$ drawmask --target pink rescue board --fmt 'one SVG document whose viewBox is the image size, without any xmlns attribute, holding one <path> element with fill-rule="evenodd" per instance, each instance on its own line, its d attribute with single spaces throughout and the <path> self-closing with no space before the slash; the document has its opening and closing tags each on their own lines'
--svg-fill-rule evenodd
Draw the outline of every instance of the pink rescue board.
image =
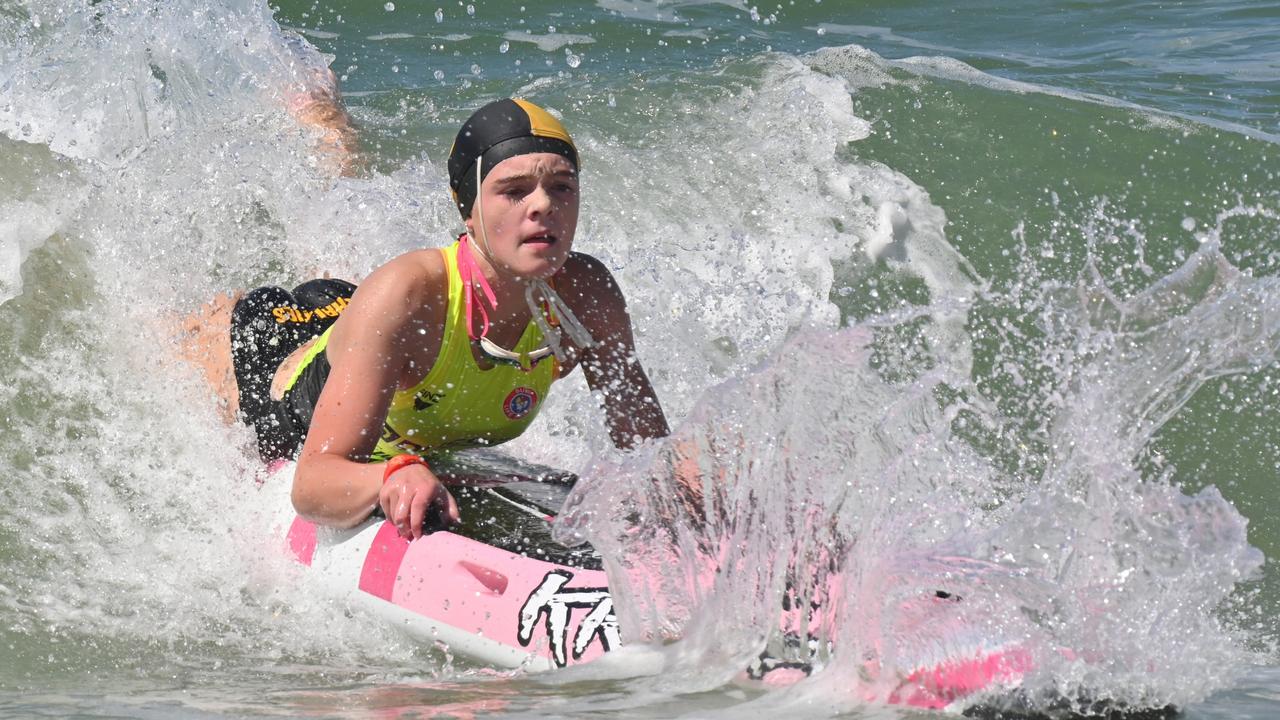
<svg viewBox="0 0 1280 720">
<path fill-rule="evenodd" d="M 411 542 L 400 537 L 391 522 L 377 521 L 348 534 L 320 528 L 296 517 L 288 530 L 288 544 L 295 558 L 314 569 L 354 579 L 355 586 L 381 614 L 406 622 L 406 628 L 417 637 L 447 644 L 451 650 L 496 666 L 540 670 L 588 661 L 621 644 L 605 572 L 563 566 L 505 551 L 449 532 L 436 532 Z"/>
<path fill-rule="evenodd" d="M 504 550 L 444 530 L 410 542 L 401 538 L 391 523 L 378 519 L 351 530 L 321 528 L 292 514 L 291 508 L 286 512 L 287 544 L 291 555 L 338 591 L 353 592 L 362 605 L 400 627 L 417 640 L 443 644 L 452 652 L 495 667 L 541 671 L 587 662 L 622 644 L 605 572 L 560 565 Z M 1032 666 L 1028 652 L 1016 645 L 979 648 L 969 655 L 942 660 L 907 673 L 887 699 L 890 704 L 941 710 L 980 691 L 1014 687 Z M 787 667 L 766 673 L 761 681 L 767 685 L 791 684 L 805 677 L 804 672 Z M 281 481 L 287 487 L 293 465 L 289 464 L 272 474 L 271 483 Z"/>
</svg>

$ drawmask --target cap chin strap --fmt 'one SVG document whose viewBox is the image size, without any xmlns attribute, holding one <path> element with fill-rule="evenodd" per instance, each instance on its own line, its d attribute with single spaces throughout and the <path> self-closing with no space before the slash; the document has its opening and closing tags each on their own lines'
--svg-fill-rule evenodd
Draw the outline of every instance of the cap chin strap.
<svg viewBox="0 0 1280 720">
<path fill-rule="evenodd" d="M 572 311 L 545 280 L 537 279 L 527 284 L 525 292 L 525 299 L 535 323 L 541 331 L 552 352 L 562 364 L 567 360 L 567 352 L 562 345 L 562 330 L 577 348 L 584 350 L 593 347 L 596 343 L 590 333 L 576 317 Z M 557 320 L 560 327 L 552 326 L 541 307 L 546 307 Z"/>
<path fill-rule="evenodd" d="M 561 341 L 565 333 L 576 347 L 585 350 L 597 344 L 590 333 L 563 300 L 545 280 L 539 278 L 525 282 L 525 300 L 533 320 L 547 341 L 547 346 L 530 352 L 527 359 L 544 358 L 548 347 L 560 363 L 567 362 L 568 354 Z M 476 227 L 478 238 L 477 247 L 491 267 L 500 271 L 490 252 L 484 220 L 481 182 L 483 155 L 476 162 L 476 194 L 475 207 L 477 218 Z M 497 309 L 496 296 L 473 261 L 469 263 L 471 271 L 462 273 L 466 288 L 466 300 L 468 335 L 475 339 L 471 318 L 472 297 L 474 293 L 473 282 L 480 285 L 491 307 Z M 494 357 L 519 360 L 522 367 L 528 363 L 521 355 L 501 348 L 486 337 L 489 326 L 487 313 L 481 305 L 484 326 L 479 339 L 482 350 Z M 559 327 L 553 326 L 546 316 L 544 308 L 552 314 Z"/>
</svg>

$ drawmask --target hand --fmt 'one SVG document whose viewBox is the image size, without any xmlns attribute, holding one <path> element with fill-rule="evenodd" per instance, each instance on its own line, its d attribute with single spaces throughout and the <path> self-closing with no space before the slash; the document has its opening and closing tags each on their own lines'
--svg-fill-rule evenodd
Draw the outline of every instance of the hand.
<svg viewBox="0 0 1280 720">
<path fill-rule="evenodd" d="M 705 520 L 705 471 L 702 465 L 703 447 L 698 441 L 686 438 L 670 439 L 664 451 L 667 455 L 674 484 L 674 498 L 693 522 L 700 524 Z M 721 487 L 725 485 L 724 472 L 722 468 L 718 473 Z"/>
<path fill-rule="evenodd" d="M 386 518 L 394 524 L 402 538 L 419 539 L 424 533 L 424 521 L 433 516 L 440 529 L 460 522 L 460 515 L 456 501 L 430 469 L 422 464 L 411 464 L 393 472 L 383 485 L 379 493 L 379 504 Z"/>
</svg>

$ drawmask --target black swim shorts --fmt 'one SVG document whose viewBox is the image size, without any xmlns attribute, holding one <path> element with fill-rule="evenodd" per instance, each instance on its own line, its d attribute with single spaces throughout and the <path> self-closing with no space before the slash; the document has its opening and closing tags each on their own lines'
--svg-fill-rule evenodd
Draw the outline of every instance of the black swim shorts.
<svg viewBox="0 0 1280 720">
<path fill-rule="evenodd" d="M 336 279 L 317 279 L 299 285 L 291 292 L 279 287 L 262 287 L 249 292 L 235 304 L 231 322 L 231 353 L 242 419 L 253 428 L 257 437 L 259 451 L 264 461 L 293 458 L 305 437 L 307 425 L 287 403 L 271 399 L 270 390 L 274 374 L 282 361 L 301 345 L 324 332 L 337 318 L 348 303 L 356 288 L 352 283 Z"/>
</svg>

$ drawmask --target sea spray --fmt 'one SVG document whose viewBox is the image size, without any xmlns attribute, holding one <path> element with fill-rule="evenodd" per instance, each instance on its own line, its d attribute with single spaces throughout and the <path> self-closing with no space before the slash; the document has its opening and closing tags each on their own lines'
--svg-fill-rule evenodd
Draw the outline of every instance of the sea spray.
<svg viewBox="0 0 1280 720">
<path fill-rule="evenodd" d="M 586 481 L 571 500 L 564 528 L 592 540 L 607 557 L 622 622 L 634 641 L 680 638 L 668 647 L 661 681 L 695 692 L 727 682 L 758 654 L 813 668 L 801 686 L 854 705 L 900 697 L 902 680 L 919 668 L 1002 648 L 1028 654 L 1032 666 L 1018 686 L 1019 702 L 1042 709 L 1104 702 L 1133 707 L 1193 704 L 1229 682 L 1254 658 L 1244 649 L 1248 635 L 1223 612 L 1235 592 L 1258 578 L 1263 556 L 1247 540 L 1247 520 L 1213 487 L 1185 493 L 1167 471 L 1147 474 L 1140 458 L 1154 436 L 1207 380 L 1277 363 L 1280 345 L 1276 281 L 1236 272 L 1210 237 L 1183 267 L 1136 295 L 1120 300 L 1087 268 L 1073 288 L 1046 280 L 1035 300 L 1021 307 L 1038 313 L 1043 361 L 1054 375 L 1037 387 L 1047 412 L 1041 438 L 1023 449 L 1044 456 L 1012 468 L 1040 468 L 1040 473 L 1008 475 L 1003 459 L 988 456 L 971 425 L 1002 422 L 964 371 L 938 354 L 928 369 L 892 367 L 874 347 L 894 326 L 928 314 L 927 306 L 904 316 L 871 318 L 847 330 L 796 334 L 765 364 L 705 395 L 670 439 Z M 1008 697 L 994 693 L 970 700 L 998 704 Z M 987 296 L 978 302 L 998 305 L 1008 298 Z"/>
<path fill-rule="evenodd" d="M 901 301 L 892 291 L 894 281 L 912 285 L 913 294 L 936 300 L 931 321 L 916 323 L 921 336 L 961 368 L 971 359 L 963 324 L 968 302 L 980 285 L 974 271 L 945 239 L 946 216 L 919 185 L 883 164 L 850 161 L 846 149 L 867 138 L 872 126 L 854 111 L 849 92 L 883 80 L 863 54 L 832 51 L 811 62 L 778 55 L 727 65 L 726 86 L 700 90 L 695 102 L 681 95 L 662 107 L 674 120 L 624 142 L 586 117 L 574 118 L 586 156 L 601 158 L 584 166 L 584 221 L 575 244 L 608 264 L 626 291 L 641 361 L 656 385 L 668 417 L 682 418 L 709 384 L 741 374 L 768 357 L 787 336 L 805 329 L 838 327 L 846 316 L 840 289 L 878 278 L 886 283 L 883 303 L 892 308 Z M 580 380 L 571 375 L 564 384 L 570 391 L 550 396 L 542 424 L 508 446 L 516 453 L 547 464 L 585 464 L 593 452 L 608 450 L 610 440 L 599 425 L 599 398 L 579 391 Z M 879 351 L 901 352 L 892 342 L 880 342 Z"/>
<path fill-rule="evenodd" d="M 350 200 L 352 224 L 369 217 L 357 207 L 378 188 L 366 182 L 330 196 L 335 181 L 314 161 L 313 134 L 288 117 L 288 104 L 327 64 L 320 54 L 280 32 L 265 5 L 249 2 L 166 4 L 121 2 L 97 7 L 41 9 L 40 24 L 4 25 L 22 50 L 0 79 L 0 155 L 20 201 L 0 203 L 15 214 L 0 223 L 0 258 L 17 260 L 0 267 L 0 345 L 10 354 L 0 370 L 0 454 L 5 460 L 5 530 L 0 537 L 8 584 L 0 599 L 16 658 L 0 682 L 39 687 L 41 677 L 102 677 L 127 670 L 136 677 L 191 677 L 234 657 L 247 670 L 300 658 L 336 660 L 392 654 L 429 672 L 440 661 L 430 648 L 414 648 L 391 630 L 348 618 L 342 605 L 290 564 L 274 539 L 274 509 L 263 507 L 254 480 L 260 471 L 247 428 L 222 424 L 209 390 L 178 357 L 179 326 L 211 296 L 265 280 L 288 281 L 316 268 L 350 270 L 325 258 L 326 243 L 346 243 L 337 223 L 329 234 L 289 232 L 296 223 Z"/>
</svg>

